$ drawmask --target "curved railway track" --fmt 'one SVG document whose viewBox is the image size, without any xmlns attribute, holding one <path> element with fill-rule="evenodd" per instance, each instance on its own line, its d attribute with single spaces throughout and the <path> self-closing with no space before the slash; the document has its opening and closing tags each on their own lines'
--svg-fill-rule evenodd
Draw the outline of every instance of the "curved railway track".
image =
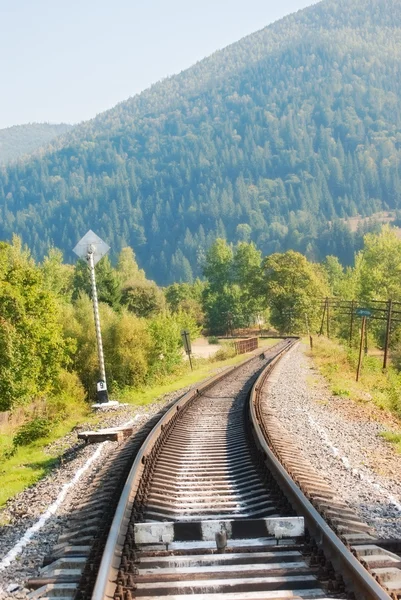
<svg viewBox="0 0 401 600">
<path fill-rule="evenodd" d="M 100 563 L 90 565 L 90 571 L 98 570 L 93 592 L 87 569 L 75 594 L 76 598 L 130 600 L 134 598 L 196 600 L 266 600 L 272 598 L 320 598 L 333 597 L 389 600 L 389 595 L 399 597 L 401 583 L 398 557 L 379 547 L 367 526 L 339 499 L 334 497 L 324 480 L 310 469 L 286 434 L 262 406 L 260 390 L 268 388 L 268 378 L 275 365 L 296 340 L 287 339 L 208 381 L 179 399 L 155 426 L 136 455 L 120 499 Z"/>
</svg>

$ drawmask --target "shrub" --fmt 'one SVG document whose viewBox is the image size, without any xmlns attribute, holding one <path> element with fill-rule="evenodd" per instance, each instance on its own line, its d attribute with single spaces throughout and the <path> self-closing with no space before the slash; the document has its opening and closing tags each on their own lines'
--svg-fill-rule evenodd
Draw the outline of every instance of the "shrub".
<svg viewBox="0 0 401 600">
<path fill-rule="evenodd" d="M 104 336 L 106 371 L 110 389 L 124 388 L 126 386 L 138 386 L 144 383 L 148 373 L 149 363 L 149 357 L 151 349 L 151 339 L 144 319 L 139 318 L 126 310 L 123 310 L 119 316 L 105 329 Z"/>
<path fill-rule="evenodd" d="M 46 402 L 46 413 L 48 418 L 59 421 L 67 417 L 72 413 L 86 408 L 86 393 L 77 373 L 61 370 L 55 383 L 53 391 Z"/>
<path fill-rule="evenodd" d="M 54 294 L 44 288 L 41 270 L 34 265 L 27 252 L 23 249 L 19 240 L 14 238 L 12 246 L 0 241 L 0 410 L 5 411 L 28 404 L 33 397 L 46 393 L 51 389 L 52 383 L 65 359 L 65 350 L 59 318 L 60 307 Z"/>
<path fill-rule="evenodd" d="M 217 336 L 212 336 L 208 337 L 208 343 L 211 344 L 218 344 L 219 342 L 219 340 Z"/>
<path fill-rule="evenodd" d="M 46 437 L 50 433 L 51 429 L 51 421 L 47 418 L 42 417 L 38 417 L 21 426 L 14 437 L 13 442 L 14 446 L 25 446 L 41 438 Z"/>
<path fill-rule="evenodd" d="M 211 358 L 212 362 L 223 361 L 221 360 L 226 360 L 235 356 L 236 352 L 234 344 L 226 344 L 215 353 Z"/>
</svg>

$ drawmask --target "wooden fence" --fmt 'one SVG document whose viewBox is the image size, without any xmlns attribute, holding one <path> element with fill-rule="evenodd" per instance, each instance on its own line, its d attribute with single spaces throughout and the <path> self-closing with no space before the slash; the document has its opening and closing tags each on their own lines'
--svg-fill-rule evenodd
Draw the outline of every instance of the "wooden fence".
<svg viewBox="0 0 401 600">
<path fill-rule="evenodd" d="M 258 338 L 256 337 L 252 337 L 254 338 L 250 338 L 237 341 L 234 342 L 235 346 L 236 354 L 242 354 L 253 351 L 254 350 L 258 348 Z"/>
</svg>

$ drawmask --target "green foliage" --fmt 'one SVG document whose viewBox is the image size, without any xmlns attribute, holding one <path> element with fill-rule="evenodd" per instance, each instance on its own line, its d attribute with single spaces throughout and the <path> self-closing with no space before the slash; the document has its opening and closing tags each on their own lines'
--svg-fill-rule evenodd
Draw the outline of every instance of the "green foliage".
<svg viewBox="0 0 401 600">
<path fill-rule="evenodd" d="M 363 249 L 356 258 L 356 273 L 359 285 L 358 297 L 365 300 L 378 299 L 386 300 L 390 298 L 394 300 L 401 301 L 401 241 L 394 230 L 390 230 L 389 226 L 384 226 L 379 234 L 367 234 L 364 238 L 364 245 Z"/>
<path fill-rule="evenodd" d="M 70 130 L 72 126 L 67 124 L 31 123 L 24 125 L 19 125 L 0 130 L 0 164 L 5 164 L 22 156 L 33 152 L 39 148 L 45 146 L 55 138 Z"/>
<path fill-rule="evenodd" d="M 167 287 L 165 291 L 165 296 L 169 307 L 173 312 L 177 312 L 181 311 L 189 314 L 195 319 L 198 326 L 200 327 L 204 325 L 205 320 L 205 316 L 203 308 L 203 295 L 205 288 L 205 283 L 198 279 L 193 283 L 175 283 Z"/>
<path fill-rule="evenodd" d="M 41 270 L 43 275 L 43 284 L 45 288 L 65 300 L 69 300 L 71 298 L 74 274 L 74 270 L 72 266 L 63 263 L 63 253 L 59 250 L 55 248 L 51 248 L 45 257 L 41 266 Z"/>
<path fill-rule="evenodd" d="M 99 302 L 104 302 L 116 310 L 120 308 L 121 294 L 121 282 L 117 272 L 113 268 L 107 255 L 100 260 L 95 267 L 97 293 Z M 84 293 L 92 297 L 91 283 L 89 270 L 86 261 L 80 260 L 76 264 L 72 283 L 73 287 L 73 299 L 76 300 L 80 293 Z"/>
<path fill-rule="evenodd" d="M 189 314 L 183 312 L 179 312 L 173 315 L 167 313 L 160 315 L 149 321 L 148 328 L 152 340 L 151 347 L 150 372 L 151 377 L 159 378 L 167 374 L 172 373 L 177 366 L 182 362 L 183 352 L 183 347 L 181 335 L 181 331 L 185 329 L 189 331 L 191 340 L 195 339 L 199 336 L 200 330 L 196 323 L 195 319 Z"/>
<path fill-rule="evenodd" d="M 208 343 L 211 344 L 219 344 L 219 338 L 216 336 L 209 336 L 208 339 Z"/>
<path fill-rule="evenodd" d="M 326 256 L 326 257 L 322 264 L 323 272 L 326 275 L 330 291 L 330 295 L 335 296 L 339 296 L 345 299 L 344 292 L 344 282 L 345 278 L 344 269 L 340 262 L 338 258 L 334 256 Z"/>
<path fill-rule="evenodd" d="M 167 313 L 156 317 L 149 322 L 149 331 L 152 341 L 151 348 L 151 372 L 153 376 L 162 376 L 160 375 L 171 373 L 177 365 L 181 362 L 182 354 L 181 327 L 175 318 Z"/>
<path fill-rule="evenodd" d="M 167 79 L 88 122 L 78 126 L 46 152 L 0 171 L 0 238 L 9 239 L 17 231 L 39 259 L 43 257 L 51 244 L 58 243 L 69 253 L 90 223 L 117 253 L 129 244 L 136 249 L 139 264 L 160 284 L 189 281 L 200 274 L 207 249 L 218 237 L 233 243 L 253 241 L 264 255 L 292 249 L 306 255 L 309 260 L 321 260 L 327 255 L 335 255 L 347 266 L 362 245 L 363 229 L 352 233 L 344 220 L 359 214 L 364 218 L 382 210 L 399 211 L 401 194 L 401 142 L 400 12 L 397 0 L 329 0 L 290 16 L 218 52 L 176 76 Z"/>
<path fill-rule="evenodd" d="M 241 242 L 233 249 L 224 239 L 217 239 L 207 252 L 204 267 L 204 274 L 208 280 L 208 284 L 203 293 L 204 306 L 207 326 L 211 331 L 221 333 L 251 324 L 264 309 L 266 305 L 263 296 L 261 264 L 261 254 L 252 243 Z"/>
<path fill-rule="evenodd" d="M 67 419 L 73 414 L 77 415 L 85 411 L 86 392 L 78 375 L 75 371 L 72 372 L 65 369 L 61 369 L 56 380 L 54 381 L 52 391 L 46 399 L 45 412 L 46 416 L 54 423 Z"/>
<path fill-rule="evenodd" d="M 26 446 L 39 439 L 48 436 L 51 430 L 51 421 L 47 418 L 41 417 L 37 417 L 32 420 L 26 423 L 19 428 L 14 438 L 13 442 L 15 447 L 20 446 Z"/>
<path fill-rule="evenodd" d="M 132 312 L 139 317 L 149 318 L 165 310 L 166 303 L 164 294 L 154 283 L 145 280 L 141 282 L 129 284 L 123 289 L 121 300 L 122 304 L 131 312 Z"/>
<path fill-rule="evenodd" d="M 215 362 L 228 359 L 233 357 L 237 354 L 236 353 L 235 347 L 233 343 L 226 343 L 223 347 L 218 350 L 212 357 L 211 361 Z"/>
<path fill-rule="evenodd" d="M 115 388 L 137 387 L 145 383 L 150 366 L 151 340 L 145 321 L 124 310 L 121 314 L 107 321 L 104 331 L 104 348 L 106 360 L 106 369 L 108 380 L 108 385 L 111 390 Z"/>
<path fill-rule="evenodd" d="M 61 316 L 61 321 L 64 335 L 70 354 L 70 369 L 76 371 L 89 397 L 93 399 L 95 391 L 95 384 L 99 377 L 98 370 L 98 363 L 97 348 L 92 303 L 88 296 L 81 293 L 73 305 L 69 304 L 65 306 Z M 116 314 L 107 304 L 100 304 L 99 309 L 103 336 L 107 336 L 107 332 L 117 318 Z"/>
<path fill-rule="evenodd" d="M 8 410 L 18 405 L 25 404 L 35 396 L 50 390 L 66 357 L 59 318 L 60 308 L 53 293 L 45 289 L 40 269 L 34 265 L 27 252 L 23 250 L 18 239 L 14 239 L 13 245 L 0 242 L 0 410 Z"/>
<path fill-rule="evenodd" d="M 139 269 L 133 249 L 130 247 L 123 247 L 119 255 L 117 265 L 117 272 L 123 287 L 130 283 L 137 282 L 142 282 L 146 281 L 145 272 L 141 269 Z"/>
<path fill-rule="evenodd" d="M 297 333 L 306 331 L 306 315 L 311 330 L 317 330 L 319 310 L 323 298 L 327 293 L 327 286 L 319 271 L 302 255 L 293 251 L 289 251 L 284 254 L 274 254 L 266 258 L 263 263 L 264 284 L 267 301 L 271 309 L 271 322 L 281 333 Z"/>
</svg>

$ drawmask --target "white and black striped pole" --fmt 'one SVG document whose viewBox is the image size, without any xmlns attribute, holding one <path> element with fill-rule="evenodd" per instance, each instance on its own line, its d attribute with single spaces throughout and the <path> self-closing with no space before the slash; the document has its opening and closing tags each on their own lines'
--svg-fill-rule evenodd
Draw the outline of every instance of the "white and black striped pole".
<svg viewBox="0 0 401 600">
<path fill-rule="evenodd" d="M 100 238 L 90 230 L 80 241 L 74 249 L 74 252 L 81 258 L 87 261 L 90 273 L 94 318 L 95 324 L 97 345 L 100 379 L 97 383 L 97 399 L 99 405 L 109 404 L 107 388 L 102 339 L 96 282 L 95 271 L 95 266 L 104 255 L 109 251 L 110 247 Z"/>
<path fill-rule="evenodd" d="M 100 380 L 97 384 L 97 396 L 99 402 L 108 402 L 108 398 L 106 378 L 101 330 L 97 291 L 95 274 L 94 253 L 94 249 L 91 244 L 88 248 L 87 260 L 90 272 L 92 291 L 93 308 L 97 343 L 98 356 L 100 376 Z"/>
</svg>

